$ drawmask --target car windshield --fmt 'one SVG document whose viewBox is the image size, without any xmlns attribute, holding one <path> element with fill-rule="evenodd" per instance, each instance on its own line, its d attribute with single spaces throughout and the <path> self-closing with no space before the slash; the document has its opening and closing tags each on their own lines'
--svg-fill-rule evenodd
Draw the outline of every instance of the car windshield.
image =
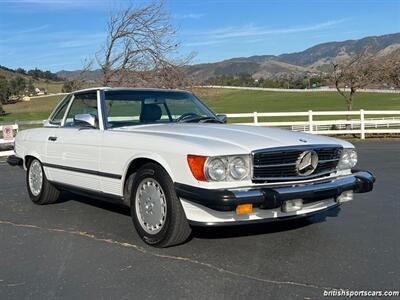
<svg viewBox="0 0 400 300">
<path fill-rule="evenodd" d="M 197 98 L 192 94 L 188 92 L 174 91 L 151 91 L 129 90 L 123 90 L 119 91 L 105 91 L 105 104 L 108 128 L 154 123 L 191 122 L 219 122 L 214 113 L 210 110 Z"/>
</svg>

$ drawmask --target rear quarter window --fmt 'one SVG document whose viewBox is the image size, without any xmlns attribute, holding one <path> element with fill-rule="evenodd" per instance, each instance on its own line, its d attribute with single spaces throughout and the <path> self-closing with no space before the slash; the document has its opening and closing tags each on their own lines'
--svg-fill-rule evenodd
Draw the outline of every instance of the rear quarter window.
<svg viewBox="0 0 400 300">
<path fill-rule="evenodd" d="M 49 121 L 50 124 L 55 125 L 61 126 L 61 124 L 63 120 L 65 114 L 71 99 L 72 95 L 68 95 L 57 107 L 53 114 L 52 115 Z"/>
</svg>

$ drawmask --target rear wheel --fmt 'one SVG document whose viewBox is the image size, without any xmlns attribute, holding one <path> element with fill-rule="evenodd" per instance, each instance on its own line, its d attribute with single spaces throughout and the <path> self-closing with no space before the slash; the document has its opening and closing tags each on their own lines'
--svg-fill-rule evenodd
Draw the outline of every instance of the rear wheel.
<svg viewBox="0 0 400 300">
<path fill-rule="evenodd" d="M 142 239 L 149 244 L 158 247 L 166 247 L 182 243 L 187 240 L 191 232 L 191 229 L 188 223 L 179 199 L 176 195 L 172 180 L 164 169 L 160 166 L 154 163 L 150 163 L 145 165 L 139 170 L 134 178 L 130 198 L 131 215 L 136 229 Z"/>
<path fill-rule="evenodd" d="M 27 171 L 26 177 L 27 185 L 28 192 L 31 199 L 34 203 L 40 205 L 53 203 L 57 201 L 60 193 L 47 179 L 44 172 L 42 165 L 40 161 L 34 158 L 29 161 Z"/>
</svg>

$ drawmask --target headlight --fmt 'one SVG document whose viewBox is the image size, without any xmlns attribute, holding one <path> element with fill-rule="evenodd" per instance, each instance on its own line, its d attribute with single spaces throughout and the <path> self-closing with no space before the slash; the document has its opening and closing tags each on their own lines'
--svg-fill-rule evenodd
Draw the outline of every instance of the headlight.
<svg viewBox="0 0 400 300">
<path fill-rule="evenodd" d="M 354 167 L 357 163 L 357 152 L 352 148 L 347 148 L 343 149 L 340 160 L 337 167 L 338 170 L 350 169 Z"/>
<path fill-rule="evenodd" d="M 249 166 L 247 161 L 242 157 L 235 157 L 230 161 L 229 166 L 229 174 L 232 178 L 236 180 L 240 180 L 246 177 L 249 173 Z"/>
<path fill-rule="evenodd" d="M 196 179 L 202 181 L 232 181 L 249 180 L 251 176 L 251 163 L 250 155 L 237 155 L 225 156 L 209 157 L 193 155 L 188 155 L 187 158 L 190 170 Z"/>
<path fill-rule="evenodd" d="M 206 163 L 205 170 L 206 178 L 211 180 L 212 181 L 220 181 L 224 180 L 227 176 L 227 168 L 226 163 L 223 159 L 219 158 L 215 158 L 210 160 L 210 161 Z"/>
<path fill-rule="evenodd" d="M 236 155 L 234 156 L 230 156 L 210 157 L 205 164 L 205 176 L 208 181 L 234 181 L 250 179 L 250 155 Z"/>
</svg>

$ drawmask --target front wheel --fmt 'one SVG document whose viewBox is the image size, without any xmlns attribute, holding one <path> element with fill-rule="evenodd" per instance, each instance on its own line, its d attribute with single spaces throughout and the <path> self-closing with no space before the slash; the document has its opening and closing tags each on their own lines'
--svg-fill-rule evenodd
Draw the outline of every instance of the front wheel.
<svg viewBox="0 0 400 300">
<path fill-rule="evenodd" d="M 57 201 L 60 193 L 47 179 L 44 172 L 42 165 L 40 161 L 36 159 L 31 159 L 28 163 L 26 178 L 28 192 L 31 199 L 33 203 L 41 205 L 53 203 Z"/>
<path fill-rule="evenodd" d="M 166 247 L 182 243 L 187 240 L 191 232 L 191 229 L 188 223 L 180 201 L 175 192 L 172 181 L 167 172 L 159 165 L 152 163 L 148 163 L 139 170 L 134 178 L 130 198 L 131 215 L 136 229 L 141 238 L 148 244 L 158 247 Z"/>
</svg>

